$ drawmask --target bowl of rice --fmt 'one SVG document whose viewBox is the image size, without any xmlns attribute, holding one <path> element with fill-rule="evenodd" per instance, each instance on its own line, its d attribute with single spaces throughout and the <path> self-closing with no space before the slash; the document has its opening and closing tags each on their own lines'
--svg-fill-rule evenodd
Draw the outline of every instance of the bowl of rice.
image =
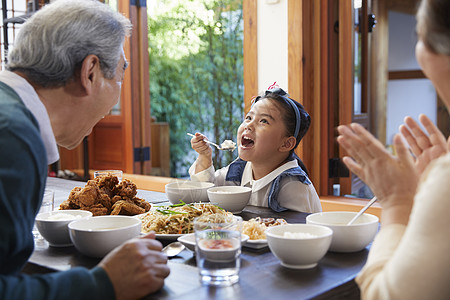
<svg viewBox="0 0 450 300">
<path fill-rule="evenodd" d="M 265 232 L 267 239 L 268 245 L 271 251 L 280 261 L 282 266 L 293 269 L 307 269 L 315 267 L 328 251 L 331 243 L 333 232 L 331 229 L 325 226 L 305 224 L 288 224 L 270 227 Z"/>
<path fill-rule="evenodd" d="M 36 226 L 42 236 L 48 241 L 50 246 L 57 247 L 61 247 L 72 246 L 72 242 L 69 235 L 68 224 L 76 220 L 86 219 L 92 217 L 92 213 L 88 211 L 82 210 L 56 210 L 54 211 L 41 213 L 36 216 Z"/>
</svg>

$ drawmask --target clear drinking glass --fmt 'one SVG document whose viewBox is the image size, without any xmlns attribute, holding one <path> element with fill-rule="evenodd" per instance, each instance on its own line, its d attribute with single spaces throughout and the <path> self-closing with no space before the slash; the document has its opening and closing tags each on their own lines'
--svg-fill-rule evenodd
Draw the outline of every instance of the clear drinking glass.
<svg viewBox="0 0 450 300">
<path fill-rule="evenodd" d="M 203 216 L 199 217 L 194 220 L 194 227 L 196 239 L 196 259 L 201 283 L 206 285 L 219 286 L 229 286 L 237 282 L 239 278 L 241 243 L 242 217 L 230 215 L 227 216 L 216 214 L 211 215 Z"/>
<path fill-rule="evenodd" d="M 94 178 L 101 176 L 105 176 L 112 175 L 117 177 L 120 183 L 122 181 L 123 175 L 123 171 L 119 170 L 96 170 L 98 171 L 94 171 Z"/>
<path fill-rule="evenodd" d="M 49 212 L 54 210 L 54 191 L 50 189 L 45 189 L 42 201 L 41 206 L 38 213 Z M 42 236 L 40 234 L 36 226 L 36 224 L 34 224 L 33 229 L 33 234 L 35 241 L 40 241 L 44 240 Z"/>
</svg>

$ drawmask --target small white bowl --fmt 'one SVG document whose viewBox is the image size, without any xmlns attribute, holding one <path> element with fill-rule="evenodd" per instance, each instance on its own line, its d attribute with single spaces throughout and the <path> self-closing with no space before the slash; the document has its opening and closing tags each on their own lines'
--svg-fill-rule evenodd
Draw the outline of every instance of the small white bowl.
<svg viewBox="0 0 450 300">
<path fill-rule="evenodd" d="M 320 259 L 326 254 L 330 246 L 333 233 L 331 229 L 327 227 L 318 225 L 298 224 L 288 224 L 286 225 L 282 225 L 270 227 L 265 232 L 267 237 L 268 245 L 273 254 L 281 261 L 281 265 L 288 268 L 299 269 L 306 269 L 315 267 Z M 285 232 L 290 233 L 297 237 L 284 237 Z"/>
<path fill-rule="evenodd" d="M 365 213 L 358 218 L 352 225 L 346 225 L 358 212 L 344 212 L 335 211 L 331 212 L 324 212 L 311 214 L 307 216 L 306 221 L 307 224 L 313 224 L 327 226 L 333 230 L 333 237 L 329 251 L 340 252 L 355 252 L 363 250 L 374 238 L 378 230 L 379 220 L 377 216 Z"/>
<path fill-rule="evenodd" d="M 249 201 L 252 193 L 252 189 L 248 187 L 238 186 L 217 186 L 207 190 L 208 198 L 211 203 L 220 207 L 227 211 L 234 213 L 240 213 L 245 208 Z"/>
<path fill-rule="evenodd" d="M 188 249 L 194 252 L 195 252 L 195 247 L 196 243 L 195 238 L 195 233 L 190 233 L 192 234 L 186 234 L 179 237 L 176 239 L 180 242 Z M 249 236 L 245 234 L 241 234 L 241 247 L 249 238 Z"/>
<path fill-rule="evenodd" d="M 102 257 L 109 253 L 112 250 L 126 241 L 140 235 L 141 225 L 141 221 L 137 218 L 130 216 L 109 215 L 105 216 L 98 216 L 83 220 L 73 221 L 68 225 L 70 237 L 76 249 L 87 256 L 94 257 Z"/>
<path fill-rule="evenodd" d="M 62 247 L 71 246 L 72 244 L 69 233 L 68 226 L 69 223 L 75 220 L 86 219 L 92 217 L 92 213 L 88 211 L 82 210 L 55 210 L 55 211 L 40 213 L 36 216 L 36 226 L 42 236 L 48 241 L 50 246 L 57 247 Z"/>
<path fill-rule="evenodd" d="M 187 181 L 177 180 L 179 181 L 172 182 L 165 185 L 165 192 L 167 196 L 170 203 L 175 204 L 179 204 L 181 200 L 186 203 L 204 202 L 208 202 L 207 188 L 208 189 L 214 186 L 214 184 L 209 182 Z"/>
</svg>

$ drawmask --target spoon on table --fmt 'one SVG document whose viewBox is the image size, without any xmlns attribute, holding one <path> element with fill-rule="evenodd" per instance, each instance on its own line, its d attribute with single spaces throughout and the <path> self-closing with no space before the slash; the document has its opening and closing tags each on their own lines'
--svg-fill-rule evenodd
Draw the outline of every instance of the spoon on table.
<svg viewBox="0 0 450 300">
<path fill-rule="evenodd" d="M 214 146 L 219 150 L 232 151 L 234 151 L 236 147 L 236 143 L 230 140 L 225 140 L 220 146 L 214 143 L 204 139 L 205 142 L 210 144 Z M 192 137 L 195 137 L 195 135 L 190 133 L 188 133 L 186 134 Z"/>
<path fill-rule="evenodd" d="M 377 197 L 373 197 L 356 215 L 345 225 L 350 225 L 354 223 L 371 205 L 377 201 Z"/>
<path fill-rule="evenodd" d="M 162 251 L 163 252 L 170 258 L 175 256 L 185 249 L 185 247 L 182 243 L 178 242 L 172 242 L 163 248 Z"/>
</svg>

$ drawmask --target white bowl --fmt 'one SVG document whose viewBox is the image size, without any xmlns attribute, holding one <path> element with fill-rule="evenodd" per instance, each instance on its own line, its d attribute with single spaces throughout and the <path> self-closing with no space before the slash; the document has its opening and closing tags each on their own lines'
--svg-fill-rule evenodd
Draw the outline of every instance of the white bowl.
<svg viewBox="0 0 450 300">
<path fill-rule="evenodd" d="M 289 224 L 285 225 L 282 225 L 270 227 L 265 232 L 267 237 L 268 245 L 273 254 L 280 260 L 282 265 L 288 268 L 299 269 L 306 269 L 315 267 L 320 259 L 327 253 L 330 245 L 333 233 L 331 229 L 325 226 L 304 224 Z M 284 237 L 285 232 L 300 236 L 294 237 Z"/>
<path fill-rule="evenodd" d="M 195 237 L 195 233 L 190 233 L 192 234 L 186 234 L 179 237 L 176 239 L 180 242 L 188 249 L 194 252 L 195 252 L 195 248 L 196 242 Z M 249 236 L 245 234 L 241 234 L 241 247 L 249 238 Z"/>
<path fill-rule="evenodd" d="M 68 224 L 74 220 L 85 219 L 92 217 L 92 213 L 88 211 L 82 210 L 55 210 L 55 211 L 40 213 L 36 217 L 36 226 L 42 236 L 49 242 L 50 246 L 59 247 L 71 246 L 72 244 L 70 237 L 68 228 Z"/>
<path fill-rule="evenodd" d="M 248 203 L 251 197 L 252 189 L 248 187 L 238 186 L 217 186 L 207 190 L 208 198 L 211 203 L 220 207 L 227 211 L 234 213 L 240 213 L 245 207 Z"/>
<path fill-rule="evenodd" d="M 109 253 L 112 250 L 126 241 L 140 235 L 141 225 L 141 221 L 137 218 L 130 216 L 108 215 L 106 216 L 98 216 L 83 220 L 73 221 L 68 225 L 69 229 L 70 237 L 76 249 L 87 256 L 94 257 L 102 257 Z"/>
<path fill-rule="evenodd" d="M 186 203 L 204 202 L 208 202 L 207 188 L 208 189 L 214 186 L 214 184 L 209 182 L 187 181 L 178 181 L 172 182 L 165 185 L 165 192 L 171 204 L 177 204 L 181 203 L 180 200 L 184 201 Z"/>
<path fill-rule="evenodd" d="M 333 230 L 333 237 L 329 251 L 340 252 L 355 252 L 364 249 L 374 238 L 378 230 L 378 217 L 367 213 L 360 216 L 353 224 L 348 226 L 346 225 L 358 212 L 343 212 L 336 211 L 334 212 L 324 212 L 307 215 L 306 222 L 308 224 L 325 225 Z"/>
</svg>

